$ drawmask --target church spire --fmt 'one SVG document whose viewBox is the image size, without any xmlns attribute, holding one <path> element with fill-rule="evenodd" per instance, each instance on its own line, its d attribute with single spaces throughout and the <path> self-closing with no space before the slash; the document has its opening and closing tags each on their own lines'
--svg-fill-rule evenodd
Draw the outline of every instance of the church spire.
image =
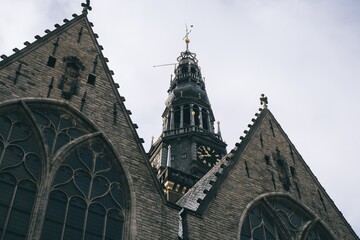
<svg viewBox="0 0 360 240">
<path fill-rule="evenodd" d="M 163 123 L 162 133 L 160 139 L 150 148 L 150 159 L 151 165 L 155 167 L 157 172 L 159 181 L 163 185 L 166 198 L 171 202 L 176 202 L 190 188 L 213 167 L 215 166 L 226 153 L 226 144 L 221 138 L 220 128 L 216 134 L 214 126 L 215 118 L 206 92 L 204 80 L 201 74 L 201 70 L 195 53 L 189 51 L 189 45 L 190 42 L 189 35 L 191 31 L 186 25 L 186 33 L 183 39 L 186 44 L 186 50 L 180 53 L 180 55 L 177 59 L 178 63 L 175 68 L 174 75 L 171 79 L 168 91 L 168 97 L 165 103 L 166 107 L 162 115 Z"/>
</svg>

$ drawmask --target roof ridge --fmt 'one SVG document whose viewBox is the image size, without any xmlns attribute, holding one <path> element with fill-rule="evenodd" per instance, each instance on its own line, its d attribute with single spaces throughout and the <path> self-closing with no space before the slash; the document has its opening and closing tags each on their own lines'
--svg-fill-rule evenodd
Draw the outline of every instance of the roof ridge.
<svg viewBox="0 0 360 240">
<path fill-rule="evenodd" d="M 197 182 L 183 197 L 178 200 L 177 204 L 181 206 L 197 212 L 201 205 L 207 197 L 213 191 L 215 183 L 219 182 L 219 180 L 224 179 L 220 182 L 224 182 L 226 178 L 230 171 L 226 169 L 234 164 L 233 157 L 239 155 L 249 141 L 251 133 L 253 133 L 259 124 L 259 119 L 263 117 L 266 113 L 266 108 L 259 108 L 259 113 L 255 113 L 256 118 L 252 118 L 251 120 L 254 124 L 248 124 L 249 130 L 244 130 L 245 136 L 240 136 L 241 143 L 235 143 L 235 147 L 227 154 L 222 158 L 220 162 L 216 165 Z M 207 207 L 203 207 L 204 210 Z"/>
<path fill-rule="evenodd" d="M 54 24 L 55 29 L 51 30 L 47 29 L 44 30 L 45 34 L 45 35 L 41 36 L 37 34 L 38 35 L 34 35 L 35 41 L 31 42 L 27 41 L 24 42 L 25 47 L 24 47 L 20 49 L 16 47 L 12 49 L 14 53 L 9 56 L 2 54 L 0 57 L 0 68 L 1 68 L 5 66 L 16 58 L 20 56 L 35 47 L 40 43 L 40 41 L 48 39 L 55 35 L 61 31 L 65 28 L 69 27 L 73 24 L 81 19 L 86 17 L 87 16 L 87 12 L 83 12 L 83 13 L 79 15 L 75 13 L 71 15 L 74 17 L 70 20 L 66 18 L 63 19 L 63 24 L 61 25 L 57 23 Z M 88 21 L 91 28 L 94 26 L 92 22 Z M 94 33 L 95 37 L 98 38 L 98 35 Z"/>
</svg>

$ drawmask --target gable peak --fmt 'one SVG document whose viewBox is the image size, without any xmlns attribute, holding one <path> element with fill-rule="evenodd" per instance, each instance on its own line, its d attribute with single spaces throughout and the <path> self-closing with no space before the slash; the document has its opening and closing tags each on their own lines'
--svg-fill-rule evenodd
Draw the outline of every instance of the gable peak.
<svg viewBox="0 0 360 240">
<path fill-rule="evenodd" d="M 268 106 L 268 98 L 263 94 L 261 94 L 260 101 L 260 103 L 263 108 L 267 108 Z"/>
<path fill-rule="evenodd" d="M 92 10 L 92 7 L 90 5 L 90 0 L 86 0 L 86 3 L 82 3 L 81 5 L 83 8 L 82 13 L 87 14 L 87 12 Z"/>
</svg>

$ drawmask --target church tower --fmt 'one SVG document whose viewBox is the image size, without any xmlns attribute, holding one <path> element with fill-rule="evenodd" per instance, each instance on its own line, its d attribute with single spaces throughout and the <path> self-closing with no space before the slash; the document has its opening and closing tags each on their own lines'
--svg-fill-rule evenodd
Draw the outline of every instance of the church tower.
<svg viewBox="0 0 360 240">
<path fill-rule="evenodd" d="M 220 129 L 220 122 L 217 123 L 217 132 L 214 128 L 215 119 L 205 87 L 205 83 L 201 73 L 196 54 L 189 51 L 188 30 L 185 38 L 186 48 L 177 59 L 178 63 L 175 69 L 175 77 L 171 80 L 165 109 L 162 115 L 163 123 L 163 127 L 161 136 L 152 146 L 150 150 L 150 162 L 157 172 L 157 176 L 163 188 L 165 194 L 168 201 L 175 202 L 215 165 L 219 162 L 222 157 L 226 154 L 226 145 L 222 139 Z"/>
</svg>

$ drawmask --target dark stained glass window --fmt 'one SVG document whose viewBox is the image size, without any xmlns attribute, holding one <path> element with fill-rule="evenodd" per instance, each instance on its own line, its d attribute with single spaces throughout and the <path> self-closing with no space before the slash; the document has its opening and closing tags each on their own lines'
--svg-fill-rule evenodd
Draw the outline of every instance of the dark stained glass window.
<svg viewBox="0 0 360 240">
<path fill-rule="evenodd" d="M 242 227 L 241 236 L 241 240 L 278 240 L 282 239 L 275 224 L 261 206 L 258 206 L 251 209 Z"/>
<path fill-rule="evenodd" d="M 306 240 L 325 240 L 332 239 L 332 237 L 318 224 L 316 224 L 309 232 L 307 238 L 306 236 Z"/>
<path fill-rule="evenodd" d="M 288 230 L 289 230 L 293 237 L 295 237 L 305 222 L 305 220 L 309 220 L 309 219 L 299 212 L 288 206 L 287 206 L 280 202 L 274 202 L 273 205 L 274 210 L 276 211 L 281 220 L 286 226 Z"/>
<path fill-rule="evenodd" d="M 27 239 L 44 239 L 122 239 L 125 212 L 124 187 L 121 182 L 123 174 L 115 155 L 101 136 L 94 134 L 97 131 L 81 118 L 77 117 L 75 113 L 63 107 L 42 102 L 18 102 L 0 108 L 0 239 L 22 240 Z M 75 144 L 74 140 L 83 136 L 87 139 Z M 66 157 L 62 159 L 55 159 L 58 155 Z M 35 221 L 44 222 L 41 227 Z"/>
<path fill-rule="evenodd" d="M 91 141 L 93 142 L 75 148 L 69 156 L 60 167 L 56 174 L 52 187 L 44 228 L 41 239 L 103 239 L 103 235 L 107 239 L 121 239 L 124 219 L 123 205 L 124 203 L 124 196 L 122 188 L 116 172 L 117 166 L 113 155 L 106 145 L 100 141 Z M 57 233 L 54 234 L 54 227 Z"/>
<path fill-rule="evenodd" d="M 306 225 L 309 225 L 312 221 L 316 221 L 305 209 L 286 198 L 282 197 L 271 197 L 263 199 L 249 210 L 245 219 L 241 227 L 241 233 L 240 240 L 270 240 L 285 239 L 290 240 L 295 239 L 318 240 L 330 240 L 334 238 L 318 223 L 309 230 L 304 231 Z"/>
<path fill-rule="evenodd" d="M 36 142 L 38 142 L 35 137 L 34 132 L 29 120 L 25 117 L 26 113 L 18 111 L 20 109 L 15 109 L 10 111 L 4 111 L 0 113 L 0 190 L 1 194 L 0 201 L 0 239 L 26 239 L 29 224 L 39 183 L 40 176 L 41 162 L 39 152 L 40 152 Z"/>
<path fill-rule="evenodd" d="M 80 123 L 68 114 L 65 113 L 59 110 L 51 109 L 45 109 L 35 108 L 33 111 L 36 120 L 44 134 L 48 146 L 48 150 L 51 155 L 55 154 L 60 148 L 69 142 L 81 136 L 86 134 L 89 130 L 81 125 L 84 125 Z"/>
</svg>

